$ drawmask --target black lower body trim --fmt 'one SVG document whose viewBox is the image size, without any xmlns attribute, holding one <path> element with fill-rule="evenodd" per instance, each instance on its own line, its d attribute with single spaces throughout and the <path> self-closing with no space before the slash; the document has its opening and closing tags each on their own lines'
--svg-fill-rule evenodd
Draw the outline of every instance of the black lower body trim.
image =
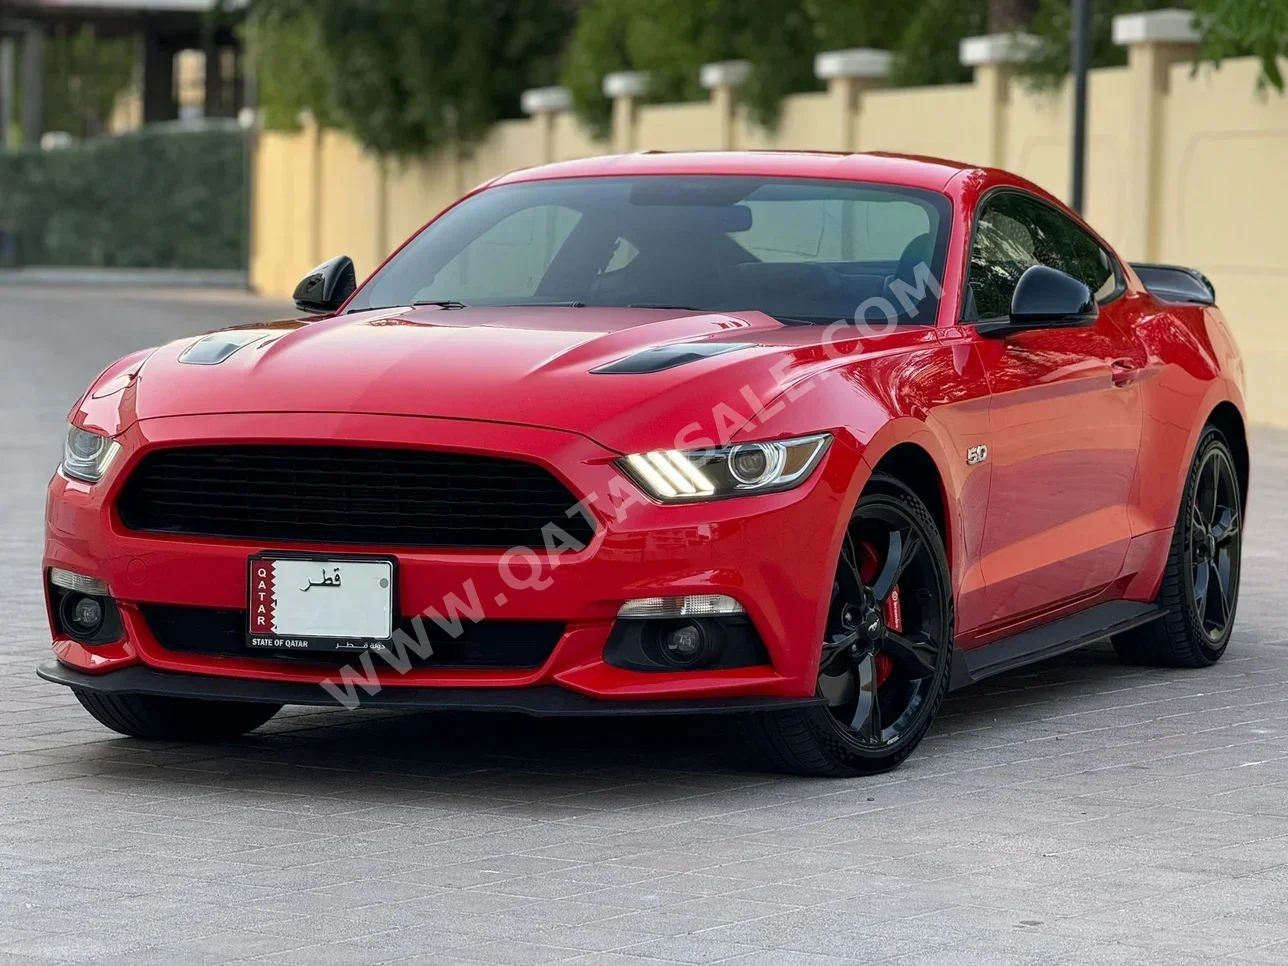
<svg viewBox="0 0 1288 966">
<path fill-rule="evenodd" d="M 454 711 L 487 711 L 521 713 L 536 716 L 665 715 L 757 712 L 817 705 L 818 698 L 734 697 L 713 699 L 608 701 L 598 700 L 555 686 L 516 688 L 455 688 L 388 686 L 371 695 L 359 688 L 354 691 L 360 708 Z M 36 673 L 45 680 L 86 691 L 103 694 L 144 694 L 193 699 L 334 707 L 346 706 L 319 685 L 167 672 L 139 665 L 99 675 L 87 674 L 54 662 L 41 665 Z"/>
<path fill-rule="evenodd" d="M 968 651 L 955 650 L 951 689 L 957 689 L 991 676 L 1071 651 L 1084 646 L 1102 641 L 1162 617 L 1166 612 L 1155 604 L 1118 600 L 1104 603 L 1078 613 Z"/>
</svg>

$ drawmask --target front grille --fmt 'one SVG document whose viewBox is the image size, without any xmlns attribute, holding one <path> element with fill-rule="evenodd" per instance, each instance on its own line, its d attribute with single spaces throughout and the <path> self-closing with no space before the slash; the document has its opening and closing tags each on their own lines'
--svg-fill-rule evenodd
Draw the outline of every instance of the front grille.
<svg viewBox="0 0 1288 966">
<path fill-rule="evenodd" d="M 545 468 L 518 460 L 429 451 L 310 446 L 259 446 L 168 449 L 148 454 L 130 476 L 118 501 L 118 511 L 126 528 L 137 531 L 235 538 L 264 542 L 294 542 L 380 546 L 501 548 L 545 546 L 542 527 L 553 522 L 584 545 L 595 531 L 582 513 L 567 514 L 578 499 Z"/>
<path fill-rule="evenodd" d="M 430 620 L 423 620 L 423 630 L 434 653 L 424 660 L 408 649 L 406 653 L 414 667 L 509 669 L 532 669 L 544 665 L 563 633 L 566 625 L 558 622 L 489 620 L 462 623 L 462 634 L 454 639 Z M 353 663 L 359 658 L 352 652 L 290 651 L 270 652 L 246 647 L 247 616 L 245 611 L 153 604 L 143 604 L 139 607 L 153 636 L 164 649 L 175 652 L 216 656 L 287 660 L 302 663 L 343 665 Z M 420 641 L 410 619 L 404 618 L 400 627 L 414 640 Z"/>
</svg>

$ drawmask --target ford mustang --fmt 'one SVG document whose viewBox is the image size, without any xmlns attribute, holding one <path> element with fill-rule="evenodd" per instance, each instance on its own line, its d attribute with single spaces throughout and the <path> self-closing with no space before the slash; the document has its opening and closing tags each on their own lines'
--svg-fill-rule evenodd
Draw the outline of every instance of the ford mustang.
<svg viewBox="0 0 1288 966">
<path fill-rule="evenodd" d="M 305 317 L 199 335 L 131 355 L 106 368 L 72 410 L 62 462 L 49 487 L 43 572 L 55 659 L 38 669 L 110 729 L 144 739 L 220 740 L 256 729 L 284 705 L 509 711 L 540 715 L 725 714 L 775 768 L 841 777 L 890 769 L 924 738 L 947 691 L 1092 642 L 1110 641 L 1126 661 L 1179 668 L 1212 665 L 1226 649 L 1235 617 L 1249 465 L 1241 361 L 1208 279 L 1189 268 L 1125 263 L 1080 217 L 1033 184 L 1002 171 L 907 156 L 752 153 L 641 154 L 561 163 L 497 177 L 437 216 L 359 287 L 351 260 L 338 256 L 307 275 L 294 294 Z"/>
</svg>

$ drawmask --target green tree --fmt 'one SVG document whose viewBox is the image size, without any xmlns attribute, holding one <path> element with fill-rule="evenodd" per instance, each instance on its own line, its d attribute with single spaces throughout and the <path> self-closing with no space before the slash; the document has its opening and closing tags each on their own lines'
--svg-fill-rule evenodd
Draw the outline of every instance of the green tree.
<svg viewBox="0 0 1288 966">
<path fill-rule="evenodd" d="M 1200 58 L 1218 64 L 1226 57 L 1255 55 L 1260 58 L 1262 66 L 1261 83 L 1282 91 L 1285 85 L 1279 58 L 1288 57 L 1288 0 L 1192 0 L 1196 24 L 1201 36 Z M 1037 57 L 1024 68 L 1037 88 L 1056 87 L 1070 71 L 1072 19 L 1070 0 L 1042 0 L 1031 29 L 1043 40 Z M 1117 15 L 1158 9 L 1160 0 L 1092 0 L 1093 67 L 1121 66 L 1127 62 L 1127 49 L 1112 43 L 1112 20 Z"/>
<path fill-rule="evenodd" d="M 496 120 L 519 115 L 519 96 L 524 89 L 554 82 L 560 56 L 573 22 L 573 6 L 563 0 L 354 0 L 257 0 L 251 32 L 260 35 L 261 50 L 286 50 L 292 54 L 279 62 L 268 56 L 258 59 L 265 102 L 283 113 L 305 109 L 351 131 L 366 147 L 387 155 L 416 155 L 454 140 L 467 144 L 481 138 Z M 310 56 L 316 57 L 321 79 L 299 73 L 298 66 Z M 299 25 L 308 28 L 299 38 L 282 37 Z"/>
<path fill-rule="evenodd" d="M 1037 13 L 1029 29 L 1042 40 L 1035 57 L 1024 66 L 1024 71 L 1036 88 L 1055 88 L 1071 70 L 1072 6 L 1069 0 L 1040 0 Z M 1127 60 L 1127 49 L 1114 44 L 1112 38 L 1112 22 L 1114 17 L 1121 14 L 1157 9 L 1159 0 L 1091 0 L 1092 67 L 1122 66 Z"/>
<path fill-rule="evenodd" d="M 333 84 L 338 81 L 317 20 L 308 10 L 283 9 L 262 4 L 254 7 L 241 32 L 252 71 L 257 80 L 258 103 L 268 127 L 278 130 L 296 130 L 302 113 L 309 112 L 323 126 L 336 126 L 339 122 L 334 103 Z"/>
<path fill-rule="evenodd" d="M 564 73 L 564 82 L 573 93 L 575 109 L 596 134 L 605 135 L 611 108 L 600 87 L 603 75 L 620 70 L 641 70 L 650 73 L 650 101 L 695 100 L 705 95 L 699 84 L 699 67 L 709 62 L 744 58 L 753 61 L 753 76 L 741 93 L 758 119 L 772 124 L 783 93 L 813 87 L 810 57 L 816 46 L 809 4 L 796 0 L 591 0 L 582 7 Z"/>
<path fill-rule="evenodd" d="M 896 86 L 912 86 L 967 82 L 972 72 L 960 63 L 959 46 L 961 39 L 987 33 L 989 29 L 989 0 L 919 0 L 894 50 L 895 54 L 891 83 Z"/>
<path fill-rule="evenodd" d="M 602 139 L 609 135 L 611 124 L 611 101 L 602 94 L 603 75 L 619 70 L 636 69 L 636 63 L 629 46 L 632 0 L 593 0 L 583 6 L 568 51 L 562 82 L 571 92 L 576 112 L 595 136 Z"/>
<path fill-rule="evenodd" d="M 1253 55 L 1260 58 L 1262 66 L 1261 82 L 1283 92 L 1285 84 L 1281 59 L 1288 58 L 1288 0 L 1193 0 L 1203 34 L 1202 58 L 1218 64 L 1227 57 Z"/>
<path fill-rule="evenodd" d="M 577 113 L 599 134 L 606 134 L 611 108 L 599 87 L 605 74 L 620 70 L 642 70 L 650 73 L 650 99 L 659 101 L 690 100 L 705 96 L 697 80 L 703 63 L 742 58 L 752 63 L 752 76 L 739 94 L 756 122 L 773 127 L 784 95 L 820 88 L 813 72 L 813 56 L 820 51 L 866 46 L 906 52 L 897 69 L 901 77 L 916 84 L 959 79 L 961 71 L 956 62 L 957 37 L 943 30 L 944 22 L 982 27 L 988 0 L 924 0 L 920 3 L 892 3 L 888 0 L 589 0 L 582 8 L 564 72 L 564 83 L 572 90 Z"/>
<path fill-rule="evenodd" d="M 1026 29 L 1035 17 L 1040 0 L 989 0 L 988 9 L 988 28 L 990 33 L 1008 33 Z"/>
<path fill-rule="evenodd" d="M 93 137 L 104 133 L 117 99 L 130 85 L 134 77 L 137 50 L 129 39 L 100 39 L 87 24 L 74 32 L 56 32 L 47 39 L 45 59 L 45 129 L 66 131 L 80 138 Z"/>
</svg>

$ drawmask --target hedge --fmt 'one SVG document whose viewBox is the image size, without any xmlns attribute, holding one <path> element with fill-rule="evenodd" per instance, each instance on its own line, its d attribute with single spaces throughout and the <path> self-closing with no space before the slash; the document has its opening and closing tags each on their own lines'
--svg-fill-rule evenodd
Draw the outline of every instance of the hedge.
<svg viewBox="0 0 1288 966">
<path fill-rule="evenodd" d="M 207 269 L 245 270 L 247 245 L 247 131 L 224 125 L 191 129 L 162 124 L 120 136 L 78 143 L 63 149 L 0 154 L 0 232 L 16 238 L 16 245 L 0 244 L 0 260 L 6 248 L 16 252 L 17 264 L 39 266 Z"/>
</svg>

